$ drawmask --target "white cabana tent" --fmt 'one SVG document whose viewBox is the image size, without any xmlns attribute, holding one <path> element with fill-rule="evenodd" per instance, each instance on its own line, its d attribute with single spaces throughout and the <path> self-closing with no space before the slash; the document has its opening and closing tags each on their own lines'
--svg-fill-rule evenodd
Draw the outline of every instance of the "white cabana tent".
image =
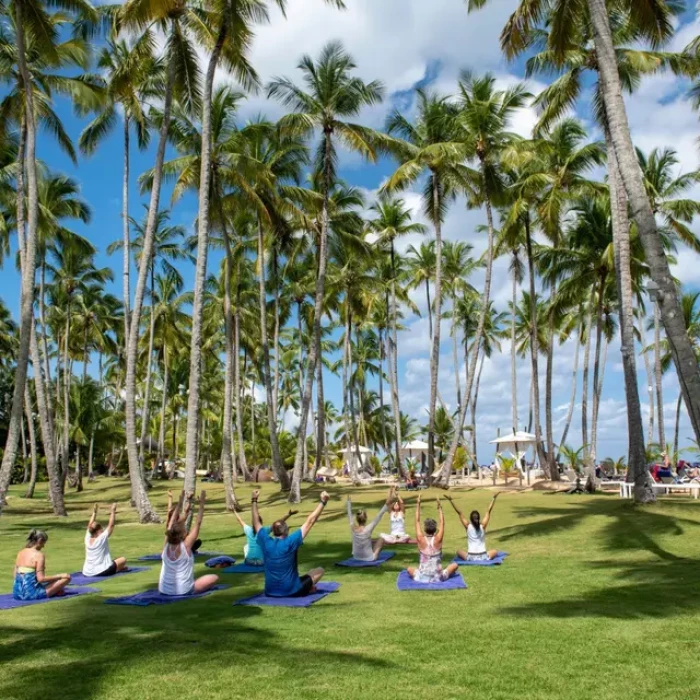
<svg viewBox="0 0 700 700">
<path fill-rule="evenodd" d="M 536 445 L 537 440 L 535 435 L 522 431 L 518 431 L 507 435 L 500 436 L 489 443 L 497 445 L 497 452 L 496 459 L 500 468 L 499 456 L 501 452 L 508 451 L 518 461 L 518 468 L 521 467 L 520 462 L 531 446 Z M 530 483 L 530 470 L 528 465 L 527 470 L 527 482 Z"/>
<path fill-rule="evenodd" d="M 354 446 L 346 448 L 342 451 L 342 455 L 344 463 L 347 466 L 351 473 L 354 471 L 361 472 L 372 472 L 372 467 L 370 463 L 370 457 L 373 453 L 372 450 L 364 446 L 360 445 L 356 450 Z M 359 463 L 358 460 L 358 451 L 359 453 Z"/>
<path fill-rule="evenodd" d="M 404 458 L 414 459 L 415 458 L 419 459 L 421 463 L 421 472 L 425 465 L 425 458 L 428 454 L 429 447 L 428 443 L 420 440 L 414 440 L 404 444 L 401 449 L 401 456 Z"/>
</svg>

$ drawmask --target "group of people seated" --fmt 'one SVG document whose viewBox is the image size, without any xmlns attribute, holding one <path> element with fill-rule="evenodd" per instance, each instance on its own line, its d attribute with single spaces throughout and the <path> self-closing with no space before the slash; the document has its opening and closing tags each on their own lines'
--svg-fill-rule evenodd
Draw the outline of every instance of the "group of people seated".
<svg viewBox="0 0 700 700">
<path fill-rule="evenodd" d="M 239 514 L 235 514 L 245 534 L 244 560 L 248 566 L 264 567 L 266 595 L 273 597 L 303 597 L 313 592 L 325 571 L 320 566 L 300 575 L 297 562 L 297 553 L 331 498 L 327 492 L 321 493 L 319 503 L 299 529 L 291 533 L 287 520 L 298 512 L 293 511 L 264 528 L 258 505 L 260 491 L 256 490 L 251 496 L 252 524 L 246 524 Z M 199 536 L 204 516 L 206 492 L 201 490 L 197 518 L 193 519 L 193 496 L 182 493 L 175 506 L 170 491 L 158 589 L 165 596 L 178 596 L 202 593 L 217 585 L 219 577 L 213 573 L 194 578 L 195 553 L 201 545 Z M 371 523 L 365 510 L 360 510 L 353 516 L 351 499 L 346 500 L 351 532 L 353 557 L 362 561 L 375 561 L 385 545 L 408 543 L 410 538 L 405 529 L 406 505 L 394 486 L 387 493 L 386 501 Z M 25 546 L 16 557 L 13 596 L 19 600 L 35 600 L 63 595 L 72 578 L 66 572 L 48 577 L 45 572 L 46 562 L 43 550 L 48 541 L 48 533 L 35 529 L 30 532 Z M 409 575 L 416 581 L 428 583 L 444 581 L 456 572 L 458 565 L 453 563 L 442 569 L 442 551 L 445 523 L 441 502 L 437 499 L 438 521 L 431 518 L 421 521 L 421 498 L 419 494 L 415 515 L 416 540 L 419 554 L 419 566 L 407 568 Z M 115 530 L 117 503 L 112 505 L 106 529 L 98 520 L 98 504 L 94 506 L 84 538 L 85 558 L 82 572 L 85 577 L 110 577 L 126 569 L 127 561 L 124 557 L 112 559 L 108 540 Z M 459 516 L 467 537 L 467 549 L 458 551 L 456 556 L 465 560 L 493 559 L 498 552 L 486 549 L 485 535 L 496 499 L 496 493 L 482 522 L 476 509 L 466 518 L 450 497 L 446 497 Z M 390 510 L 390 532 L 373 541 L 372 532 Z"/>
</svg>

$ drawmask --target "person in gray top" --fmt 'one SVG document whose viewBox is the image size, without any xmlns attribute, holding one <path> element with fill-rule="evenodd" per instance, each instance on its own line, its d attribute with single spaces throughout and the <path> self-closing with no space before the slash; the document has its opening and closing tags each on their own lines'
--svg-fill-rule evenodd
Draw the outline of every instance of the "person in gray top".
<svg viewBox="0 0 700 700">
<path fill-rule="evenodd" d="M 367 523 L 368 516 L 365 510 L 359 510 L 353 519 L 352 506 L 350 495 L 347 500 L 347 511 L 352 537 L 352 558 L 362 561 L 375 561 L 380 553 L 384 544 L 381 538 L 373 545 L 372 540 L 372 533 L 395 499 L 395 488 L 391 487 L 389 491 L 385 503 L 372 521 Z"/>
</svg>

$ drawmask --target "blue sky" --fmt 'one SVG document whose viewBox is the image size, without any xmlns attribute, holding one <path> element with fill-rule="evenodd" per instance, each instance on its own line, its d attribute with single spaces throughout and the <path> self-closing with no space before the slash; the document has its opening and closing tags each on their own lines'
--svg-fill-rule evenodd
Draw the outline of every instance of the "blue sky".
<svg viewBox="0 0 700 700">
<path fill-rule="evenodd" d="M 341 13 L 323 5 L 322 0 L 290 0 L 286 21 L 273 9 L 271 25 L 258 28 L 251 58 L 263 81 L 279 75 L 296 76 L 295 67 L 302 53 L 316 54 L 327 41 L 340 38 L 357 62 L 359 75 L 368 80 L 381 79 L 387 85 L 387 102 L 366 111 L 360 121 L 380 128 L 392 106 L 411 113 L 415 85 L 424 85 L 445 93 L 454 91 L 459 70 L 492 71 L 504 85 L 522 77 L 522 64 L 508 64 L 499 52 L 498 35 L 517 0 L 496 0 L 486 9 L 469 16 L 461 0 L 347 0 L 348 11 Z M 91 205 L 93 216 L 89 225 L 75 224 L 75 230 L 89 237 L 99 249 L 98 263 L 115 269 L 114 293 L 121 295 L 120 258 L 106 256 L 106 245 L 121 237 L 122 134 L 118 128 L 91 159 L 81 159 L 76 167 L 57 148 L 49 135 L 40 134 L 37 153 L 53 169 L 70 175 L 80 182 L 83 198 Z M 685 95 L 686 85 L 668 74 L 648 79 L 627 103 L 635 142 L 647 152 L 654 147 L 672 146 L 678 151 L 683 170 L 698 168 L 698 120 Z M 407 329 L 399 338 L 401 408 L 425 422 L 428 393 L 428 336 L 423 292 L 417 289 L 414 298 L 424 317 L 407 318 Z M 487 444 L 499 430 L 511 431 L 510 348 L 504 341 L 501 352 L 485 364 L 477 417 L 480 462 L 489 462 L 494 452 Z M 626 424 L 618 341 L 610 346 L 601 414 L 598 455 L 618 457 L 626 452 Z M 574 341 L 555 349 L 555 436 L 559 435 L 570 396 Z M 341 159 L 341 175 L 349 182 L 366 190 L 369 200 L 393 166 L 388 160 L 372 166 L 347 153 Z M 445 238 L 469 241 L 479 253 L 485 246 L 485 238 L 475 230 L 484 220 L 482 212 L 469 212 L 459 200 L 450 210 L 445 225 Z M 447 404 L 454 406 L 456 392 L 448 325 L 444 325 L 440 389 Z M 135 177 L 153 165 L 153 147 L 144 153 L 132 151 L 131 215 L 140 219 L 143 209 Z M 675 272 L 689 289 L 700 286 L 700 262 L 694 253 L 682 251 Z M 262 113 L 273 119 L 281 115 L 281 107 L 256 94 L 241 106 L 241 120 Z M 671 440 L 678 386 L 672 371 L 664 378 L 666 435 Z M 496 261 L 493 295 L 500 310 L 505 308 L 510 294 L 506 260 Z M 0 295 L 16 314 L 19 281 L 15 270 L 6 263 Z M 197 201 L 188 195 L 173 208 L 171 220 L 192 230 Z M 521 424 L 528 418 L 529 362 L 521 362 L 518 371 Z M 673 48 L 681 48 L 699 33 L 693 10 L 683 17 Z M 66 102 L 55 105 L 71 136 L 76 140 L 86 121 L 75 118 Z M 536 119 L 533 110 L 525 109 L 518 115 L 512 128 L 526 135 Z M 580 445 L 580 413 L 577 408 L 569 441 L 574 446 Z M 326 397 L 340 404 L 339 382 L 329 377 Z M 641 396 L 646 410 L 647 383 L 641 358 L 638 364 Z M 420 218 L 418 192 L 406 192 L 405 197 Z M 686 417 L 682 418 L 681 445 L 691 433 Z M 187 286 L 191 286 L 193 269 L 186 266 L 183 271 Z M 585 103 L 579 109 L 580 119 L 590 122 Z M 167 187 L 162 196 L 163 207 L 168 205 L 170 193 Z M 543 84 L 530 80 L 531 92 L 537 92 Z M 216 257 L 210 257 L 210 269 L 215 269 Z M 216 80 L 228 83 L 227 76 L 220 74 Z"/>
</svg>

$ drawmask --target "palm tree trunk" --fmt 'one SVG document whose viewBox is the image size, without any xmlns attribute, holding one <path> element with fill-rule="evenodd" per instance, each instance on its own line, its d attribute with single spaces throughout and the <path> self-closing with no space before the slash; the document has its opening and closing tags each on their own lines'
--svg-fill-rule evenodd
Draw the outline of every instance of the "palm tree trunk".
<svg viewBox="0 0 700 700">
<path fill-rule="evenodd" d="M 458 346 L 458 331 L 456 321 L 456 298 L 453 292 L 452 299 L 451 334 L 453 341 L 453 361 L 455 376 L 457 404 L 457 411 L 461 406 L 462 399 L 461 394 L 461 382 L 459 369 Z"/>
<path fill-rule="evenodd" d="M 659 287 L 659 303 L 661 315 L 687 409 L 696 439 L 700 441 L 700 371 L 687 330 L 675 285 L 657 228 L 655 218 L 646 193 L 635 150 L 631 138 L 625 105 L 623 99 L 620 79 L 605 0 L 588 0 L 590 18 L 593 29 L 602 96 L 620 178 L 628 197 L 633 217 L 636 222 L 652 279 Z"/>
<path fill-rule="evenodd" d="M 649 411 L 649 417 L 647 439 L 647 444 L 651 444 L 654 439 L 655 415 L 655 407 L 654 386 L 645 335 L 644 326 L 644 319 L 640 318 L 639 328 L 642 348 L 642 354 L 647 382 L 647 392 Z"/>
<path fill-rule="evenodd" d="M 516 314 L 518 283 L 517 273 L 514 270 L 512 284 L 512 308 L 511 331 L 511 373 L 512 395 L 512 410 L 513 432 L 518 431 L 518 407 L 517 384 L 517 364 L 516 341 Z"/>
<path fill-rule="evenodd" d="M 34 302 L 36 267 L 38 207 L 37 190 L 36 141 L 35 116 L 32 85 L 29 73 L 25 44 L 22 3 L 16 3 L 15 8 L 15 28 L 19 71 L 24 87 L 26 110 L 25 118 L 27 128 L 26 161 L 28 213 L 27 220 L 28 224 L 21 261 L 22 268 L 20 306 L 20 329 L 9 426 L 0 472 L 0 514 L 4 503 L 17 453 L 24 406 L 24 392 L 27 376 L 32 332 L 34 323 Z M 22 193 L 19 193 L 18 199 L 22 199 Z M 35 365 L 38 373 L 40 365 Z"/>
<path fill-rule="evenodd" d="M 593 325 L 593 310 L 595 295 L 595 289 L 592 289 L 591 298 L 589 305 L 589 310 L 587 318 L 587 334 L 584 355 L 582 382 L 582 405 L 581 409 L 582 429 L 582 443 L 584 450 L 584 455 L 587 455 L 590 446 L 588 430 L 588 404 L 589 382 L 589 372 L 590 354 Z"/>
<path fill-rule="evenodd" d="M 155 282 L 155 260 L 151 260 L 150 285 L 150 294 L 151 298 L 150 311 L 149 334 L 146 375 L 143 404 L 142 412 L 141 431 L 141 440 L 139 448 L 139 463 L 145 467 L 145 445 L 147 436 L 149 431 L 150 417 L 150 406 L 153 354 L 155 330 L 155 313 L 154 306 Z"/>
<path fill-rule="evenodd" d="M 130 254 L 129 205 L 130 158 L 130 125 L 129 118 L 125 114 L 123 135 L 124 141 L 124 149 L 122 207 L 123 247 L 123 295 L 124 317 L 124 333 L 125 352 L 127 352 L 129 333 L 131 295 L 130 290 L 130 267 L 131 263 Z"/>
<path fill-rule="evenodd" d="M 70 364 L 69 353 L 69 343 L 71 324 L 71 299 L 69 295 L 66 313 L 66 324 L 64 333 L 63 382 L 63 437 L 61 457 L 63 485 L 64 489 L 69 469 L 70 424 L 70 403 L 69 398 L 70 386 L 72 378 L 72 368 Z"/>
<path fill-rule="evenodd" d="M 550 311 L 550 316 L 548 326 L 546 369 L 545 396 L 545 429 L 547 445 L 546 462 L 550 479 L 555 480 L 559 480 L 559 471 L 554 459 L 555 451 L 553 432 L 553 414 L 552 416 L 553 388 L 554 340 L 555 332 L 553 316 Z M 551 294 L 555 295 L 555 289 L 553 288 Z"/>
<path fill-rule="evenodd" d="M 327 242 L 329 222 L 329 197 L 332 178 L 332 164 L 330 158 L 326 158 L 324 166 L 320 236 L 319 237 L 317 257 L 318 262 L 316 278 L 312 340 L 307 358 L 306 379 L 301 401 L 300 419 L 292 481 L 289 497 L 290 502 L 297 503 L 301 501 L 301 483 L 306 440 L 306 428 L 311 400 L 318 352 L 320 348 L 321 321 L 324 303 L 327 262 Z M 332 132 L 328 131 L 324 133 L 326 153 L 332 153 Z"/>
<path fill-rule="evenodd" d="M 660 338 L 660 320 L 659 303 L 654 303 L 654 346 L 655 368 L 655 379 L 658 425 L 659 444 L 661 451 L 666 451 L 665 434 L 665 428 L 662 377 Z"/>
<path fill-rule="evenodd" d="M 678 463 L 679 441 L 680 419 L 681 414 L 682 402 L 682 394 L 679 394 L 676 406 L 675 424 L 674 435 L 673 454 L 673 458 L 674 463 Z"/>
<path fill-rule="evenodd" d="M 33 415 L 31 397 L 28 384 L 25 385 L 25 397 L 24 408 L 28 431 L 29 443 L 31 458 L 31 467 L 29 480 L 24 498 L 33 498 L 38 472 L 37 443 L 37 439 Z"/>
<path fill-rule="evenodd" d="M 479 367 L 477 373 L 474 389 L 474 394 L 471 400 L 471 420 L 472 428 L 471 432 L 472 444 L 472 454 L 473 462 L 477 470 L 477 473 L 480 473 L 477 452 L 477 428 L 476 415 L 480 383 L 485 357 L 485 353 L 482 351 L 479 362 Z"/>
<path fill-rule="evenodd" d="M 598 401 L 596 400 L 600 379 L 600 365 L 603 337 L 602 333 L 603 329 L 603 317 L 605 274 L 600 277 L 597 299 L 596 320 L 596 344 L 594 360 L 593 385 L 593 401 L 591 421 L 591 440 L 589 448 L 586 450 L 587 458 L 587 466 L 590 470 L 594 470 L 597 453 L 597 434 L 598 412 Z"/>
<path fill-rule="evenodd" d="M 244 417 L 241 397 L 242 395 L 242 387 L 240 365 L 240 293 L 241 289 L 240 280 L 240 263 L 237 267 L 237 283 L 236 302 L 234 314 L 234 349 L 233 353 L 234 367 L 234 390 L 236 417 L 236 425 L 238 448 L 238 461 L 244 480 L 249 480 L 250 476 L 245 453 L 245 448 L 243 428 Z"/>
<path fill-rule="evenodd" d="M 427 304 L 427 309 L 429 328 L 429 338 L 432 339 L 433 335 L 433 323 L 432 306 L 430 294 L 430 281 L 426 278 L 425 284 Z"/>
<path fill-rule="evenodd" d="M 322 462 L 327 449 L 326 444 L 326 424 L 324 391 L 323 372 L 323 363 L 321 360 L 321 352 L 318 351 L 319 362 L 317 360 L 316 375 L 317 403 L 316 422 L 316 451 L 315 462 L 311 477 L 311 481 L 315 481 L 317 471 L 322 466 Z"/>
<path fill-rule="evenodd" d="M 202 102 L 200 171 L 198 207 L 197 259 L 195 269 L 194 294 L 192 314 L 189 387 L 187 414 L 185 469 L 184 490 L 192 494 L 196 487 L 196 472 L 199 455 L 200 393 L 202 366 L 202 323 L 204 307 L 204 288 L 206 280 L 209 238 L 211 192 L 212 110 L 212 95 L 215 73 L 227 36 L 227 23 L 224 21 L 219 31 L 216 43 L 212 50 L 206 74 Z"/>
<path fill-rule="evenodd" d="M 281 457 L 275 410 L 275 406 L 268 334 L 267 296 L 265 272 L 264 247 L 264 235 L 262 223 L 258 218 L 257 235 L 257 254 L 260 328 L 263 360 L 262 372 L 266 395 L 266 411 L 272 458 L 272 467 L 275 474 L 279 478 L 281 488 L 286 490 L 289 486 L 289 479 Z"/>
<path fill-rule="evenodd" d="M 536 443 L 535 449 L 538 457 L 540 468 L 544 468 L 547 464 L 547 457 L 543 448 L 540 414 L 539 356 L 539 346 L 537 330 L 537 300 L 535 282 L 534 258 L 532 248 L 532 240 L 529 214 L 526 214 L 525 222 L 526 242 L 526 250 L 528 267 L 530 302 L 530 320 L 529 324 L 532 383 L 532 405 Z M 555 475 L 550 474 L 550 479 Z"/>
<path fill-rule="evenodd" d="M 161 402 L 160 417 L 158 448 L 158 453 L 156 463 L 156 468 L 165 461 L 165 434 L 166 412 L 168 396 L 169 378 L 169 368 L 167 348 L 163 342 L 163 382 Z M 163 478 L 165 475 L 165 469 L 163 463 Z"/>
<path fill-rule="evenodd" d="M 432 476 L 436 468 L 434 451 L 435 447 L 435 436 L 434 432 L 439 373 L 439 363 L 441 324 L 442 283 L 442 236 L 440 214 L 440 187 L 437 175 L 433 172 L 432 197 L 433 221 L 435 232 L 436 251 L 435 284 L 434 298 L 435 302 L 435 322 L 432 334 L 432 344 L 430 360 L 430 388 L 428 434 L 428 449 L 429 471 Z M 468 396 L 465 402 L 465 407 L 469 401 Z"/>
<path fill-rule="evenodd" d="M 396 299 L 396 271 L 394 242 L 392 238 L 391 245 L 391 261 L 392 271 L 390 303 L 391 303 L 391 328 L 387 335 L 389 372 L 391 397 L 395 432 L 395 451 L 396 467 L 402 479 L 406 477 L 403 466 L 401 456 L 401 448 L 402 442 L 398 379 L 398 335 L 397 331 L 398 321 L 398 315 Z"/>
<path fill-rule="evenodd" d="M 273 349 L 275 361 L 274 368 L 273 391 L 273 406 L 274 416 L 278 415 L 279 390 L 280 378 L 280 286 L 278 253 L 277 248 L 273 246 L 273 259 L 274 293 L 274 310 Z"/>
<path fill-rule="evenodd" d="M 220 196 L 216 198 L 219 205 L 219 216 L 225 248 L 224 289 L 225 355 L 225 371 L 223 417 L 221 462 L 224 482 L 226 505 L 227 510 L 232 511 L 237 510 L 237 504 L 234 485 L 233 442 L 233 417 L 234 363 L 237 359 L 234 353 L 234 335 L 232 305 L 232 285 L 233 263 L 229 234 Z"/>
<path fill-rule="evenodd" d="M 479 349 L 483 335 L 487 316 L 490 312 L 490 298 L 494 252 L 494 235 L 493 214 L 490 199 L 487 194 L 485 205 L 487 218 L 488 240 L 486 255 L 486 267 L 482 300 L 482 306 L 473 343 L 471 363 L 472 368 L 476 367 Z M 476 372 L 472 371 L 471 375 L 468 375 L 466 388 L 464 393 L 465 399 L 455 426 L 455 433 L 446 459 L 443 464 L 442 470 L 439 478 L 445 485 L 449 487 L 449 477 L 452 471 L 452 466 L 457 449 L 461 441 L 464 423 Z"/>
<path fill-rule="evenodd" d="M 379 399 L 381 423 L 381 431 L 382 447 L 385 455 L 389 456 L 389 449 L 384 407 L 385 407 L 384 394 L 384 374 L 385 354 L 384 329 L 379 325 L 378 330 L 379 368 Z"/>
<path fill-rule="evenodd" d="M 563 432 L 559 444 L 555 461 L 558 462 L 562 446 L 565 446 L 573 415 L 577 391 L 579 358 L 581 345 L 581 335 L 579 331 L 577 335 L 576 344 L 572 374 L 572 382 L 571 399 L 568 410 Z"/>
<path fill-rule="evenodd" d="M 175 74 L 175 60 L 170 59 L 162 109 L 162 119 L 156 155 L 148 214 L 130 323 L 125 387 L 126 397 L 125 423 L 128 461 L 132 492 L 132 497 L 136 505 L 141 523 L 152 522 L 160 522 L 160 518 L 151 505 L 147 493 L 136 442 L 136 372 L 139 326 L 147 279 L 153 254 L 155 232 L 160 199 L 164 157 L 169 131 Z"/>
<path fill-rule="evenodd" d="M 639 501 L 648 499 L 647 488 L 648 473 L 646 463 L 642 417 L 638 386 L 635 351 L 633 292 L 630 262 L 631 256 L 627 198 L 621 182 L 615 154 L 608 129 L 606 129 L 606 142 L 608 146 L 608 162 L 612 220 L 614 255 L 619 306 L 621 343 L 621 352 L 624 376 L 628 424 L 628 466 L 627 479 L 635 483 L 635 500 Z"/>
</svg>

